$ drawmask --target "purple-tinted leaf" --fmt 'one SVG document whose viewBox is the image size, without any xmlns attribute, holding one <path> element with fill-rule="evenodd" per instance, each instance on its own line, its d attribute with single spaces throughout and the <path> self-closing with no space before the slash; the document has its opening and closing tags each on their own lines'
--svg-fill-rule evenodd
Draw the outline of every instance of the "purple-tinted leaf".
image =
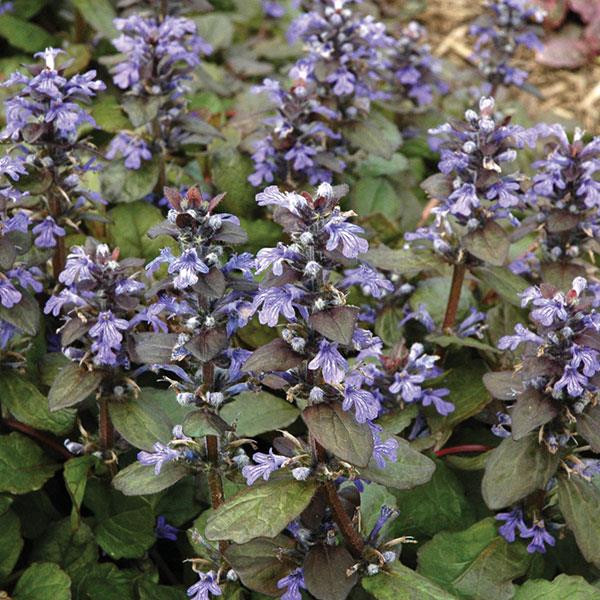
<svg viewBox="0 0 600 600">
<path fill-rule="evenodd" d="M 437 173 L 430 176 L 421 182 L 420 186 L 431 199 L 443 199 L 448 197 L 452 191 L 452 183 L 451 178 L 441 173 Z"/>
<path fill-rule="evenodd" d="M 226 281 L 225 277 L 220 269 L 213 267 L 206 275 L 200 276 L 198 281 L 194 286 L 194 290 L 201 295 L 210 298 L 219 298 L 224 294 L 226 286 Z"/>
<path fill-rule="evenodd" d="M 500 400 L 514 400 L 518 394 L 523 391 L 523 385 L 519 375 L 512 370 L 492 372 L 484 374 L 483 378 L 483 382 L 486 388 L 493 397 Z"/>
<path fill-rule="evenodd" d="M 510 243 L 509 239 L 506 233 L 500 225 L 493 221 L 489 221 L 484 227 L 468 233 L 463 237 L 463 244 L 466 250 L 474 256 L 487 263 L 497 266 L 503 266 L 507 260 Z"/>
<path fill-rule="evenodd" d="M 142 332 L 134 335 L 134 348 L 132 349 L 131 356 L 134 362 L 150 364 L 165 364 L 171 362 L 172 351 L 177 342 L 178 334 L 147 332 Z"/>
<path fill-rule="evenodd" d="M 359 579 L 355 571 L 349 577 L 347 572 L 356 562 L 345 547 L 339 546 L 318 545 L 310 549 L 306 556 L 303 566 L 304 572 L 304 578 L 307 588 L 312 595 L 319 600 L 345 600 Z"/>
<path fill-rule="evenodd" d="M 565 68 L 569 69 L 581 67 L 587 63 L 590 59 L 589 47 L 584 40 L 575 38 L 570 35 L 558 34 L 559 35 L 548 36 L 541 51 L 537 53 L 537 61 L 542 64 L 554 68 Z"/>
<path fill-rule="evenodd" d="M 351 344 L 359 309 L 355 307 L 345 306 L 340 306 L 312 314 L 308 319 L 309 325 L 319 333 L 323 335 L 332 341 L 347 345 Z"/>
<path fill-rule="evenodd" d="M 210 361 L 226 348 L 228 343 L 228 338 L 224 329 L 216 328 L 214 329 L 207 329 L 202 331 L 185 345 L 185 349 L 192 353 L 194 357 L 203 362 Z"/>
<path fill-rule="evenodd" d="M 512 426 L 512 436 L 516 441 L 526 436 L 530 432 L 552 420 L 557 414 L 557 409 L 550 398 L 546 397 L 541 391 L 529 388 L 518 396 L 517 401 L 511 410 Z"/>
<path fill-rule="evenodd" d="M 68 346 L 85 335 L 91 326 L 91 322 L 85 322 L 76 315 L 62 327 L 60 331 L 61 337 L 61 342 L 62 346 Z"/>
<path fill-rule="evenodd" d="M 244 364 L 244 370 L 255 372 L 284 371 L 298 366 L 304 359 L 301 355 L 293 351 L 289 345 L 282 338 L 277 338 L 254 351 Z"/>
<path fill-rule="evenodd" d="M 103 373 L 99 371 L 89 371 L 74 363 L 71 363 L 62 368 L 50 389 L 48 397 L 49 404 L 51 412 L 57 410 L 75 405 L 82 401 L 95 391 L 101 384 L 103 377 Z"/>
<path fill-rule="evenodd" d="M 594 406 L 588 406 L 583 414 L 577 416 L 577 432 L 591 445 L 593 452 L 600 452 L 600 408 L 599 404 Z"/>
</svg>

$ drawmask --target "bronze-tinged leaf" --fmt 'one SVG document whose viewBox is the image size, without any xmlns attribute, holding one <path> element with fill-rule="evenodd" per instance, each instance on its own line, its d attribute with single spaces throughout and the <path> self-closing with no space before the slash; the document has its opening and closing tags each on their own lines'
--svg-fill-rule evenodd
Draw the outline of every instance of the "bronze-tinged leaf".
<svg viewBox="0 0 600 600">
<path fill-rule="evenodd" d="M 519 440 L 531 432 L 553 419 L 557 414 L 557 409 L 551 398 L 549 398 L 540 391 L 532 388 L 528 388 L 518 396 L 517 401 L 511 410 L 512 426 L 511 424 L 512 436 L 515 440 Z"/>
<path fill-rule="evenodd" d="M 184 346 L 194 357 L 203 362 L 210 361 L 226 348 L 228 343 L 228 339 L 225 329 L 216 328 L 203 330 Z"/>
<path fill-rule="evenodd" d="M 185 418 L 183 422 L 183 433 L 188 436 L 193 437 L 202 437 L 209 435 L 221 436 L 231 428 L 220 416 L 208 410 L 200 409 L 189 413 Z"/>
<path fill-rule="evenodd" d="M 345 547 L 339 546 L 318 545 L 310 549 L 306 556 L 303 566 L 305 583 L 309 592 L 319 600 L 345 600 L 359 579 L 355 571 L 349 577 L 347 572 L 356 562 Z"/>
<path fill-rule="evenodd" d="M 559 457 L 548 452 L 546 448 L 538 444 L 537 434 L 530 434 L 518 440 L 506 438 L 490 454 L 486 464 L 482 484 L 482 495 L 487 506 L 494 511 L 511 505 L 538 489 L 544 489 L 548 481 L 555 473 L 558 465 Z"/>
<path fill-rule="evenodd" d="M 51 386 L 48 397 L 50 410 L 54 411 L 75 405 L 82 401 L 95 391 L 101 384 L 103 377 L 103 373 L 99 371 L 89 371 L 75 363 L 71 363 L 62 368 Z"/>
<path fill-rule="evenodd" d="M 501 400 L 514 400 L 524 389 L 520 376 L 513 370 L 506 371 L 489 372 L 484 374 L 483 379 L 483 383 L 490 394 L 495 398 Z"/>
<path fill-rule="evenodd" d="M 280 371 L 284 371 L 298 366 L 304 359 L 301 355 L 293 351 L 291 347 L 281 338 L 276 338 L 253 352 L 251 356 L 247 359 L 243 367 L 245 371 L 261 372 Z"/>
<path fill-rule="evenodd" d="M 503 266 L 507 260 L 510 243 L 508 236 L 502 227 L 493 221 L 489 221 L 484 227 L 468 233 L 463 238 L 463 245 L 468 252 L 477 258 L 489 264 L 497 266 Z"/>
<path fill-rule="evenodd" d="M 133 335 L 134 344 L 130 353 L 133 361 L 136 362 L 150 364 L 165 364 L 171 362 L 173 349 L 177 343 L 179 334 L 171 333 L 141 332 Z"/>
<path fill-rule="evenodd" d="M 569 478 L 561 474 L 558 483 L 558 503 L 566 523 L 573 533 L 578 546 L 586 560 L 600 568 L 600 489 L 594 480 L 588 481 L 573 473 Z"/>
<path fill-rule="evenodd" d="M 193 286 L 195 291 L 199 294 L 208 298 L 219 298 L 224 294 L 226 287 L 226 279 L 222 272 L 219 268 L 214 267 L 205 275 L 200 276 L 197 283 Z"/>
<path fill-rule="evenodd" d="M 577 416 L 577 432 L 591 445 L 593 452 L 600 452 L 600 408 L 599 404 L 594 406 L 588 406 L 582 414 Z"/>
<path fill-rule="evenodd" d="M 323 403 L 308 407 L 303 411 L 302 416 L 310 432 L 319 443 L 337 457 L 359 467 L 366 467 L 373 453 L 373 436 L 367 424 L 361 424 L 357 423 L 352 413 L 343 410 L 339 404 L 328 405 Z"/>
<path fill-rule="evenodd" d="M 357 307 L 341 306 L 312 314 L 308 320 L 310 326 L 318 332 L 332 341 L 347 345 L 351 344 L 354 331 L 359 310 Z"/>
<path fill-rule="evenodd" d="M 60 330 L 61 338 L 61 343 L 62 347 L 70 345 L 87 333 L 91 326 L 91 322 L 85 322 L 77 316 L 73 316 Z"/>
<path fill-rule="evenodd" d="M 273 538 L 279 533 L 308 506 L 317 488 L 316 480 L 303 481 L 280 479 L 254 485 L 246 488 L 225 502 L 208 519 L 205 531 L 206 539 L 211 540 L 229 540 L 239 544 L 243 544 L 257 538 L 264 537 Z"/>
<path fill-rule="evenodd" d="M 225 552 L 225 557 L 244 585 L 254 591 L 271 596 L 278 596 L 281 592 L 276 583 L 295 569 L 297 565 L 291 556 L 295 546 L 294 540 L 284 535 L 279 535 L 272 539 L 266 538 L 259 538 L 243 544 L 230 544 Z"/>
</svg>

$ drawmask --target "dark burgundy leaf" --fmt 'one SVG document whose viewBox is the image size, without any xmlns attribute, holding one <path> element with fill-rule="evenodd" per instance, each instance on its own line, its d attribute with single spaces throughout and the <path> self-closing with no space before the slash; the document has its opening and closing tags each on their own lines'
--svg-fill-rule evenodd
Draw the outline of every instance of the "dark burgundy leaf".
<svg viewBox="0 0 600 600">
<path fill-rule="evenodd" d="M 225 329 L 215 328 L 213 329 L 207 329 L 202 331 L 185 345 L 185 349 L 191 352 L 194 357 L 203 362 L 210 361 L 226 348 L 228 343 L 228 339 Z"/>
<path fill-rule="evenodd" d="M 341 306 L 312 314 L 308 320 L 310 326 L 333 342 L 337 342 L 346 345 L 350 345 L 352 341 L 352 336 L 354 332 L 359 309 L 355 307 Z"/>
<path fill-rule="evenodd" d="M 317 600 L 345 600 L 359 579 L 355 571 L 348 577 L 348 571 L 356 562 L 344 546 L 334 546 L 320 545 L 314 547 L 308 552 L 303 565 L 305 582 L 308 590 Z"/>
<path fill-rule="evenodd" d="M 298 366 L 304 359 L 301 355 L 293 351 L 289 345 L 282 338 L 277 338 L 254 351 L 245 363 L 243 367 L 245 371 L 261 372 L 278 371 L 284 371 Z"/>
<path fill-rule="evenodd" d="M 178 338 L 177 334 L 146 332 L 142 332 L 134 335 L 134 347 L 131 353 L 132 360 L 137 363 L 156 364 L 165 364 L 171 362 L 171 357 L 173 349 L 177 343 Z"/>
<path fill-rule="evenodd" d="M 515 440 L 519 440 L 537 428 L 551 421 L 557 414 L 557 410 L 551 399 L 545 397 L 543 393 L 531 388 L 529 388 L 518 396 L 516 403 L 511 410 L 512 428 L 512 435 Z"/>
</svg>

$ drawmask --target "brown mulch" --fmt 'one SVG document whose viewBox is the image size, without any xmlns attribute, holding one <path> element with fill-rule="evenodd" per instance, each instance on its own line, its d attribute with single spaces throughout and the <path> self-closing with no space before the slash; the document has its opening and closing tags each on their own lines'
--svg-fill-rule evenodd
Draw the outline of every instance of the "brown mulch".
<svg viewBox="0 0 600 600">
<path fill-rule="evenodd" d="M 531 73 L 529 82 L 540 90 L 542 98 L 537 98 L 528 93 L 517 90 L 511 93 L 524 105 L 529 113 L 536 121 L 551 120 L 584 127 L 590 134 L 600 134 L 600 58 L 582 68 L 575 70 L 548 68 L 536 62 L 533 53 L 527 51 L 519 60 L 517 65 Z M 481 11 L 481 3 L 477 0 L 427 0 L 427 9 L 418 18 L 427 25 L 430 41 L 436 55 L 457 64 L 468 64 L 472 41 L 468 34 L 468 26 Z"/>
</svg>

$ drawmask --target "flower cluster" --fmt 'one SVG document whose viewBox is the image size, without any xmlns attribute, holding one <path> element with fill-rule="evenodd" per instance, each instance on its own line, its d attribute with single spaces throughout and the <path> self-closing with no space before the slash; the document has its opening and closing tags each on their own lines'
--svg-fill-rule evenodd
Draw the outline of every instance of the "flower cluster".
<svg viewBox="0 0 600 600">
<path fill-rule="evenodd" d="M 522 306 L 533 305 L 529 316 L 534 325 L 534 330 L 518 323 L 513 335 L 503 336 L 497 346 L 502 350 L 521 351 L 521 363 L 518 369 L 505 385 L 506 389 L 499 390 L 492 374 L 488 383 L 491 394 L 510 401 L 516 401 L 509 409 L 510 419 L 502 419 L 501 426 L 510 425 L 514 436 L 541 428 L 540 436 L 550 452 L 555 452 L 561 447 L 568 446 L 578 433 L 585 438 L 589 435 L 589 427 L 578 427 L 580 421 L 585 422 L 588 414 L 595 404 L 595 397 L 598 391 L 597 374 L 600 370 L 600 356 L 598 352 L 598 345 L 600 326 L 600 314 L 596 312 L 600 302 L 597 293 L 587 293 L 588 285 L 584 278 L 578 277 L 573 282 L 572 287 L 566 294 L 546 284 L 529 288 L 522 294 Z M 517 409 L 525 403 L 533 403 L 537 408 L 538 418 L 533 422 L 524 421 L 523 411 Z"/>
<path fill-rule="evenodd" d="M 198 134 L 198 118 L 187 113 L 187 103 L 183 95 L 188 89 L 188 83 L 195 68 L 200 65 L 200 56 L 211 54 L 211 46 L 198 35 L 196 25 L 192 20 L 182 17 L 168 16 L 162 20 L 135 14 L 129 17 L 115 20 L 115 26 L 123 34 L 112 42 L 122 54 L 122 59 L 112 69 L 114 84 L 128 92 L 127 111 L 136 130 L 119 133 L 110 144 L 107 154 L 109 160 L 122 155 L 128 169 L 139 169 L 144 161 L 150 160 L 155 152 L 177 151 L 184 144 L 204 142 L 204 137 Z M 199 127 L 204 130 L 209 126 Z"/>
<path fill-rule="evenodd" d="M 267 92 L 277 111 L 277 115 L 264 121 L 269 128 L 269 133 L 254 144 L 253 160 L 256 171 L 247 178 L 251 184 L 258 187 L 262 182 L 307 180 L 313 185 L 321 181 L 331 182 L 334 172 L 342 172 L 346 166 L 342 158 L 347 153 L 341 134 L 335 131 L 338 118 L 337 112 L 329 108 L 319 100 L 314 83 L 307 79 L 308 72 L 301 64 L 292 69 L 293 84 L 290 90 L 283 89 L 279 83 L 266 79 L 262 86 L 255 88 L 257 92 Z"/>
<path fill-rule="evenodd" d="M 525 207 L 525 197 L 519 173 L 506 167 L 517 159 L 517 151 L 525 145 L 534 146 L 537 133 L 499 119 L 494 115 L 495 103 L 493 98 L 483 97 L 479 103 L 479 113 L 470 109 L 465 112 L 465 122 L 450 122 L 429 131 L 434 137 L 435 146 L 440 152 L 441 159 L 438 166 L 440 172 L 435 183 L 435 196 L 441 203 L 433 209 L 435 220 L 433 224 L 406 235 L 407 241 L 429 240 L 435 251 L 446 256 L 455 256 L 461 246 L 460 237 L 485 229 L 487 225 L 501 219 L 507 218 L 514 224 L 519 224 L 512 211 Z M 454 224 L 462 228 L 458 231 Z"/>
<path fill-rule="evenodd" d="M 355 0 L 310 0 L 304 5 L 307 10 L 291 24 L 287 38 L 292 42 L 301 39 L 306 49 L 304 61 L 318 87 L 320 97 L 329 99 L 344 120 L 352 120 L 368 112 L 371 101 L 387 97 L 387 93 L 383 91 L 381 72 L 385 67 L 384 51 L 393 46 L 394 40 L 387 32 L 384 24 L 375 20 L 372 16 L 363 16 L 354 12 L 350 6 Z"/>
<path fill-rule="evenodd" d="M 415 342 L 409 349 L 398 345 L 389 356 L 381 356 L 381 366 L 371 366 L 367 376 L 372 379 L 380 404 L 388 410 L 402 405 L 417 403 L 424 407 L 432 406 L 438 413 L 445 416 L 454 411 L 454 404 L 444 399 L 449 393 L 449 389 L 425 387 L 426 382 L 439 376 L 442 372 L 435 364 L 440 357 L 425 353 L 423 345 Z"/>
<path fill-rule="evenodd" d="M 600 138 L 596 137 L 586 144 L 583 140 L 583 131 L 576 131 L 572 144 L 562 126 L 541 124 L 536 127 L 540 137 L 548 138 L 546 158 L 532 163 L 535 171 L 527 198 L 529 205 L 535 212 L 536 223 L 542 223 L 541 231 L 542 261 L 570 262 L 591 250 L 597 251 L 600 238 L 600 184 L 597 180 L 597 174 L 600 169 Z"/>
<path fill-rule="evenodd" d="M 425 43 L 427 33 L 425 28 L 417 22 L 410 22 L 400 33 L 387 56 L 387 69 L 393 77 L 389 84 L 395 99 L 408 101 L 412 109 L 425 107 L 431 104 L 435 93 L 447 93 L 448 85 L 439 78 L 440 64 L 433 58 L 429 45 Z"/>
<path fill-rule="evenodd" d="M 105 84 L 97 78 L 94 70 L 67 78 L 64 73 L 72 61 L 56 66 L 56 58 L 64 51 L 51 48 L 35 55 L 44 59 L 44 66 L 35 65 L 30 67 L 30 77 L 18 72 L 13 73 L 3 85 L 8 87 L 20 86 L 20 90 L 5 101 L 6 125 L 0 137 L 18 144 L 19 161 L 26 162 L 29 174 L 34 178 L 47 183 L 42 194 L 35 195 L 39 203 L 32 219 L 34 223 L 35 246 L 42 249 L 62 249 L 55 254 L 56 263 L 55 277 L 62 267 L 64 244 L 62 238 L 66 235 L 65 224 L 77 225 L 81 218 L 87 218 L 86 211 L 90 204 L 102 202 L 98 193 L 88 189 L 83 179 L 87 172 L 96 170 L 95 161 L 91 156 L 93 149 L 89 143 L 78 141 L 80 130 L 85 124 L 94 126 L 95 122 L 82 104 L 89 103 L 96 93 L 105 89 Z M 24 196 L 11 187 L 0 191 L 1 196 L 20 204 Z M 14 151 L 7 160 L 14 162 Z M 27 207 L 32 208 L 31 201 L 26 201 Z"/>
<path fill-rule="evenodd" d="M 520 45 L 532 50 L 540 50 L 542 46 L 532 22 L 540 23 L 544 17 L 543 11 L 528 0 L 486 0 L 485 4 L 489 12 L 471 25 L 470 34 L 476 37 L 474 59 L 482 76 L 489 86 L 489 92 L 493 95 L 499 85 L 522 87 L 528 76 L 526 71 L 515 67 L 511 64 Z"/>
<path fill-rule="evenodd" d="M 48 48 L 43 52 L 37 53 L 35 57 L 44 58 L 44 66 L 30 66 L 31 77 L 19 72 L 13 73 L 2 85 L 6 87 L 20 86 L 20 91 L 5 101 L 6 125 L 0 136 L 1 139 L 34 144 L 54 143 L 57 138 L 72 142 L 76 139 L 81 126 L 86 123 L 95 125 L 94 120 L 80 103 L 87 103 L 100 91 L 105 89 L 105 85 L 102 81 L 95 79 L 97 72 L 93 70 L 67 78 L 64 74 L 65 68 L 69 66 L 69 61 L 57 68 L 56 57 L 65 52 L 54 48 Z"/>
<path fill-rule="evenodd" d="M 107 246 L 89 238 L 84 246 L 74 246 L 68 256 L 65 267 L 59 277 L 62 289 L 50 297 L 46 303 L 44 312 L 55 317 L 63 316 L 64 323 L 59 329 L 64 354 L 73 361 L 82 362 L 91 357 L 94 365 L 101 367 L 129 369 L 131 361 L 129 352 L 131 344 L 128 338 L 135 324 L 134 319 L 140 307 L 140 299 L 146 287 L 138 278 L 143 261 L 136 259 L 128 259 L 118 262 L 118 250 L 111 251 Z"/>
<path fill-rule="evenodd" d="M 275 218 L 290 234 L 291 244 L 260 250 L 256 256 L 257 273 L 267 273 L 252 304 L 261 323 L 274 327 L 284 318 L 286 325 L 281 331 L 281 336 L 255 352 L 247 364 L 259 377 L 262 372 L 275 374 L 282 378 L 289 397 L 300 404 L 339 406 L 345 411 L 351 411 L 359 424 L 369 423 L 379 415 L 381 406 L 375 395 L 363 385 L 368 380 L 365 359 L 380 355 L 381 341 L 367 330 L 357 327 L 358 308 L 347 305 L 345 294 L 335 286 L 333 275 L 342 260 L 354 260 L 369 248 L 360 228 L 347 220 L 352 215 L 339 209 L 339 193 L 325 182 L 318 189 L 314 197 L 306 193 L 282 192 L 274 185 L 256 196 L 259 205 L 275 207 Z M 283 466 L 284 458 L 271 454 L 258 457 L 264 475 Z"/>
</svg>

